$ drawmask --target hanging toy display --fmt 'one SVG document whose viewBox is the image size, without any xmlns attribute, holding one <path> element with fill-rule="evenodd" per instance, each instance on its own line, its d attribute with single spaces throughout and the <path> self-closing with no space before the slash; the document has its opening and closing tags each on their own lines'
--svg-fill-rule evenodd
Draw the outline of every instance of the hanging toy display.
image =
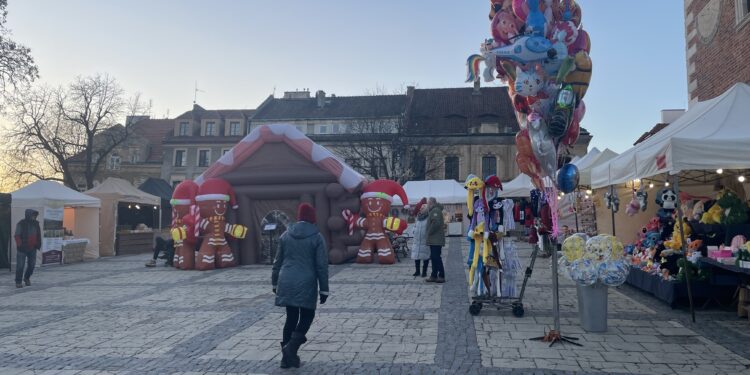
<svg viewBox="0 0 750 375">
<path fill-rule="evenodd" d="M 517 144 L 516 162 L 521 172 L 528 175 L 537 189 L 544 190 L 544 176 L 556 184 L 559 157 L 563 148 L 573 145 L 577 141 L 585 106 L 583 99 L 588 89 L 592 73 L 592 62 L 589 53 L 591 46 L 590 36 L 581 26 L 581 7 L 573 0 L 492 0 L 490 7 L 490 38 L 480 44 L 479 53 L 467 58 L 467 82 L 479 82 L 483 76 L 486 83 L 498 78 L 509 86 L 508 92 L 515 109 L 520 128 Z M 482 62 L 486 66 L 482 73 Z"/>
</svg>

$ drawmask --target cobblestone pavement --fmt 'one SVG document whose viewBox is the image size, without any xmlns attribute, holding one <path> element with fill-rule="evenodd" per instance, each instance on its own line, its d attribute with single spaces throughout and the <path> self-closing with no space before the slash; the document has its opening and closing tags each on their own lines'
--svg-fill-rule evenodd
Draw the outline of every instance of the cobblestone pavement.
<svg viewBox="0 0 750 375">
<path fill-rule="evenodd" d="M 10 273 L 2 277 L 0 296 L 0 374 L 172 374 L 176 375 L 217 374 L 318 373 L 322 374 L 379 373 L 408 374 L 490 374 L 632 373 L 647 374 L 750 374 L 750 324 L 727 311 L 699 311 L 694 325 L 685 311 L 673 310 L 629 287 L 609 289 L 609 330 L 603 334 L 588 334 L 579 327 L 574 284 L 560 277 L 562 332 L 579 338 L 583 348 L 557 344 L 554 348 L 528 338 L 541 335 L 552 323 L 549 259 L 538 260 L 524 300 L 526 313 L 522 318 L 486 306 L 477 317 L 469 314 L 464 240 L 452 237 L 444 254 L 448 282 L 439 286 L 411 276 L 414 263 L 408 259 L 394 266 L 356 265 L 331 266 L 331 298 L 318 309 L 316 319 L 300 354 L 304 366 L 299 370 L 278 370 L 280 333 L 284 310 L 273 305 L 269 266 L 251 266 L 205 272 L 143 267 L 147 255 L 112 258 L 75 265 L 40 268 L 32 279 L 34 286 L 15 290 Z M 522 263 L 528 263 L 529 246 L 519 244 Z"/>
</svg>

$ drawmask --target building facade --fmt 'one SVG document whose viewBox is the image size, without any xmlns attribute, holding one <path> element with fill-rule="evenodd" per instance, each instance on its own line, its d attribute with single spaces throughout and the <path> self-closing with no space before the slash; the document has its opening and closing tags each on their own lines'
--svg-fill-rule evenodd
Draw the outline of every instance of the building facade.
<svg viewBox="0 0 750 375">
<path fill-rule="evenodd" d="M 707 100 L 719 95 L 738 82 L 750 82 L 750 21 L 750 0 L 684 0 L 688 94 L 690 103 Z"/>
</svg>

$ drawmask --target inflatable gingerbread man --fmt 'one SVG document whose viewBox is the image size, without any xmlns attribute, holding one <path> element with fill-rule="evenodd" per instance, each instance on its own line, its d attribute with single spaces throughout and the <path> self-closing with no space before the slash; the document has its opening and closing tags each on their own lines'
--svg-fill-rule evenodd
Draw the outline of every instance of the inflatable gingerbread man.
<svg viewBox="0 0 750 375">
<path fill-rule="evenodd" d="M 386 230 L 401 234 L 407 227 L 406 222 L 394 217 L 388 217 L 394 195 L 398 195 L 405 206 L 409 204 L 405 192 L 399 184 L 392 180 L 380 179 L 366 185 L 360 198 L 360 214 L 364 217 L 357 217 L 347 209 L 342 213 L 349 225 L 349 233 L 353 234 L 355 228 L 361 228 L 366 231 L 364 239 L 360 246 L 357 257 L 357 263 L 368 264 L 373 262 L 372 251 L 377 251 L 378 260 L 380 264 L 395 264 L 395 257 L 390 241 L 386 234 Z"/>
<path fill-rule="evenodd" d="M 231 249 L 228 244 L 225 234 L 238 239 L 243 239 L 247 233 L 247 228 L 241 225 L 226 223 L 226 215 L 228 206 L 234 209 L 238 208 L 232 187 L 224 180 L 216 178 L 211 178 L 204 181 L 200 187 L 195 200 L 199 210 L 200 217 L 196 222 L 196 233 L 203 233 L 203 240 L 197 256 L 195 268 L 199 270 L 208 270 L 216 268 L 223 268 L 235 266 L 237 262 Z"/>
<path fill-rule="evenodd" d="M 194 268 L 195 251 L 196 237 L 194 232 L 195 216 L 197 209 L 195 205 L 195 198 L 199 189 L 196 183 L 191 180 L 185 180 L 176 186 L 171 200 L 172 212 L 172 219 L 171 232 L 175 249 L 173 265 L 177 268 L 185 270 L 189 270 Z"/>
</svg>

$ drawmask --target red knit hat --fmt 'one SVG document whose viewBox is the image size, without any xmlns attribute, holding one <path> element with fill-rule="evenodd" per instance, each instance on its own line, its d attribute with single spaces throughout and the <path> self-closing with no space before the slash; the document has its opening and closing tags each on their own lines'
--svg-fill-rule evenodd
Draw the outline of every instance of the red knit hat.
<svg viewBox="0 0 750 375">
<path fill-rule="evenodd" d="M 501 191 L 503 190 L 501 180 L 495 175 L 490 175 L 485 179 L 483 188 L 482 189 L 482 196 L 485 202 L 485 206 L 487 206 L 489 200 L 486 192 L 488 188 L 493 188 Z"/>
<path fill-rule="evenodd" d="M 416 205 L 414 208 L 414 213 L 415 215 L 419 213 L 423 205 L 427 204 L 427 199 L 423 197 Z"/>
<path fill-rule="evenodd" d="M 316 212 L 314 207 L 308 203 L 302 203 L 298 206 L 297 215 L 297 221 L 304 221 L 312 224 L 316 223 Z"/>
<path fill-rule="evenodd" d="M 195 202 L 208 201 L 214 201 L 219 200 L 228 201 L 233 209 L 237 209 L 238 207 L 236 200 L 234 191 L 231 185 L 225 180 L 217 178 L 209 178 L 202 183 L 199 188 L 198 194 L 195 198 Z"/>
<path fill-rule="evenodd" d="M 385 199 L 392 203 L 393 199 L 394 194 L 399 196 L 404 206 L 408 206 L 408 199 L 403 187 L 393 180 L 383 179 L 379 179 L 368 184 L 364 187 L 361 199 L 372 198 L 378 198 Z"/>
<path fill-rule="evenodd" d="M 194 204 L 196 195 L 198 194 L 199 187 L 194 181 L 190 180 L 184 180 L 176 186 L 171 199 L 170 203 L 172 206 L 185 205 L 190 205 Z"/>
</svg>

